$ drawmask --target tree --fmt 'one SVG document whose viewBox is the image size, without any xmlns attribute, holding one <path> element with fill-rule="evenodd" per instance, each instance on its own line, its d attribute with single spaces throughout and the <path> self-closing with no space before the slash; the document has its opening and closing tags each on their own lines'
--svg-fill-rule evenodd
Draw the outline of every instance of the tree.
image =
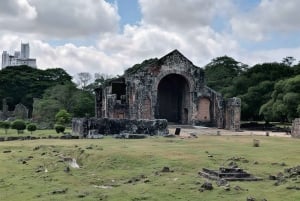
<svg viewBox="0 0 300 201">
<path fill-rule="evenodd" d="M 283 64 L 288 66 L 292 66 L 292 65 L 296 59 L 294 57 L 288 56 L 284 58 L 283 58 L 282 62 Z"/>
<path fill-rule="evenodd" d="M 272 98 L 267 102 L 260 108 L 260 114 L 264 115 L 265 119 L 278 120 L 283 121 L 281 122 L 290 121 L 300 116 L 300 75 L 297 75 L 297 76 L 283 80 L 281 80 L 275 84 L 274 89 L 272 93 Z"/>
<path fill-rule="evenodd" d="M 231 86 L 232 82 L 234 78 L 240 75 L 244 72 L 247 67 L 247 65 L 237 61 L 230 57 L 226 56 L 221 56 L 223 57 L 218 57 L 214 59 L 208 64 L 205 67 L 205 73 L 207 84 L 208 86 L 217 91 L 221 93 L 223 93 L 224 88 Z"/>
<path fill-rule="evenodd" d="M 8 104 L 9 110 L 13 110 L 16 104 L 21 103 L 26 106 L 29 110 L 29 115 L 31 116 L 33 105 L 33 98 L 42 98 L 43 94 L 45 90 L 58 84 L 65 84 L 72 83 L 72 77 L 66 73 L 63 69 L 59 68 L 48 69 L 46 70 L 36 69 L 26 66 L 14 66 L 5 68 L 0 71 L 0 101 L 6 98 Z"/>
<path fill-rule="evenodd" d="M 79 87 L 80 85 L 82 89 L 85 89 L 90 81 L 91 81 L 92 77 L 92 75 L 90 73 L 86 72 L 80 72 L 82 73 L 78 73 L 77 76 L 79 80 Z"/>
<path fill-rule="evenodd" d="M 71 121 L 71 114 L 68 113 L 65 109 L 61 109 L 55 116 L 56 123 L 62 125 L 66 125 L 70 123 Z"/>
<path fill-rule="evenodd" d="M 5 130 L 5 134 L 9 133 L 8 132 L 8 128 L 9 129 L 11 125 L 10 122 L 6 121 L 2 121 L 1 123 L 0 121 L 0 127 L 4 129 Z"/>
<path fill-rule="evenodd" d="M 37 130 L 37 126 L 34 124 L 28 124 L 27 126 L 27 130 L 31 132 L 31 134 L 35 131 Z"/>
<path fill-rule="evenodd" d="M 60 108 L 62 108 L 62 107 L 58 100 L 52 99 L 35 99 L 33 107 L 33 113 L 32 118 L 34 122 L 38 123 L 40 127 L 47 128 L 53 128 L 53 127 L 55 123 L 55 116 L 58 111 L 59 113 Z"/>
<path fill-rule="evenodd" d="M 23 133 L 23 132 L 26 128 L 26 125 L 24 121 L 22 120 L 15 120 L 12 124 L 12 126 L 11 124 L 12 129 L 16 129 L 18 134 Z"/>
</svg>

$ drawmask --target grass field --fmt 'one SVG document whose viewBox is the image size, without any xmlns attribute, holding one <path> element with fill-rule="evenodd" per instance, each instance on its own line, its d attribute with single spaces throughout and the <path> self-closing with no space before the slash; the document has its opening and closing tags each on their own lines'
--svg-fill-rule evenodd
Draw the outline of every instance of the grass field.
<svg viewBox="0 0 300 201">
<path fill-rule="evenodd" d="M 287 168 L 300 165 L 300 140 L 287 138 L 256 136 L 255 138 L 260 140 L 260 147 L 252 147 L 253 137 L 249 136 L 206 136 L 190 139 L 154 137 L 140 140 L 122 140 L 109 137 L 99 140 L 53 140 L 48 139 L 28 141 L 18 141 L 0 142 L 0 200 L 10 201 L 29 200 L 92 200 L 126 201 L 155 200 L 171 201 L 178 200 L 210 200 L 243 201 L 248 197 L 253 197 L 257 200 L 280 201 L 295 201 L 300 200 L 299 190 L 288 190 L 287 187 L 300 187 L 300 177 L 287 178 L 285 183 L 275 186 L 275 181 L 269 180 L 269 175 L 275 175 Z M 226 165 L 231 157 L 246 159 L 235 162 L 242 168 L 258 177 L 262 177 L 263 181 L 249 182 L 230 182 L 230 191 L 226 191 L 223 187 L 219 187 L 212 181 L 214 189 L 210 191 L 199 192 L 200 187 L 207 180 L 197 175 L 202 168 L 218 169 L 221 165 Z M 80 166 L 79 170 L 71 167 L 68 173 L 68 164 L 61 159 L 66 157 L 75 158 Z M 172 172 L 160 172 L 166 166 L 170 168 Z M 43 135 L 54 134 L 52 130 Z M 241 188 L 237 190 L 233 188 L 237 186 Z"/>
</svg>

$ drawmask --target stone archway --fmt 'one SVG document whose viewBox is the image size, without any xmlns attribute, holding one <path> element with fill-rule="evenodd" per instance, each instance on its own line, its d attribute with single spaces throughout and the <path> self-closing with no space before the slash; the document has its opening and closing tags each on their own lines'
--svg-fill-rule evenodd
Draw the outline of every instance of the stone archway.
<svg viewBox="0 0 300 201">
<path fill-rule="evenodd" d="M 156 118 L 161 119 L 166 119 L 170 122 L 186 124 L 189 122 L 189 113 L 192 111 L 189 111 L 190 107 L 190 93 L 189 84 L 185 77 L 181 75 L 177 74 L 168 74 L 160 80 L 157 90 L 157 105 L 158 109 L 157 111 Z"/>
</svg>

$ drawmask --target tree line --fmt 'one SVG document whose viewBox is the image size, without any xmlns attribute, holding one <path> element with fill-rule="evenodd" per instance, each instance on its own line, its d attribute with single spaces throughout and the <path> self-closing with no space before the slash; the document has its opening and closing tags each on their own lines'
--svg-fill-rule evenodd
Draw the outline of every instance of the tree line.
<svg viewBox="0 0 300 201">
<path fill-rule="evenodd" d="M 295 118 L 300 116 L 300 63 L 293 65 L 295 59 L 292 57 L 287 57 L 282 60 L 282 62 L 277 62 L 257 64 L 251 67 L 247 65 L 237 61 L 230 57 L 226 56 L 214 58 L 209 64 L 204 67 L 206 77 L 207 85 L 213 89 L 221 93 L 225 98 L 234 97 L 239 97 L 242 101 L 242 120 L 248 120 L 259 121 L 263 120 L 268 122 L 273 121 L 290 122 Z"/>
<path fill-rule="evenodd" d="M 72 77 L 64 70 L 60 68 L 53 68 L 44 70 L 36 69 L 26 66 L 14 66 L 12 67 L 8 67 L 0 71 L 0 98 L 1 106 L 4 98 L 6 99 L 8 106 L 8 110 L 10 111 L 14 110 L 15 105 L 21 103 L 29 109 L 29 117 L 36 123 L 44 125 L 45 128 L 54 127 L 55 121 L 55 115 L 61 110 L 65 110 L 73 116 L 75 117 L 94 116 L 94 94 L 90 91 L 79 87 L 72 81 Z"/>
</svg>

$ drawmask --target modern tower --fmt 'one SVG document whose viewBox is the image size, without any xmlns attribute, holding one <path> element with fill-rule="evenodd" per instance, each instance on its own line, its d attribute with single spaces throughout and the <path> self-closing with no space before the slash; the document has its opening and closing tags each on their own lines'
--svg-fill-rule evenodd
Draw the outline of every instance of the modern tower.
<svg viewBox="0 0 300 201">
<path fill-rule="evenodd" d="M 21 43 L 21 58 L 23 59 L 27 59 L 31 56 L 30 55 L 29 43 Z"/>
</svg>

